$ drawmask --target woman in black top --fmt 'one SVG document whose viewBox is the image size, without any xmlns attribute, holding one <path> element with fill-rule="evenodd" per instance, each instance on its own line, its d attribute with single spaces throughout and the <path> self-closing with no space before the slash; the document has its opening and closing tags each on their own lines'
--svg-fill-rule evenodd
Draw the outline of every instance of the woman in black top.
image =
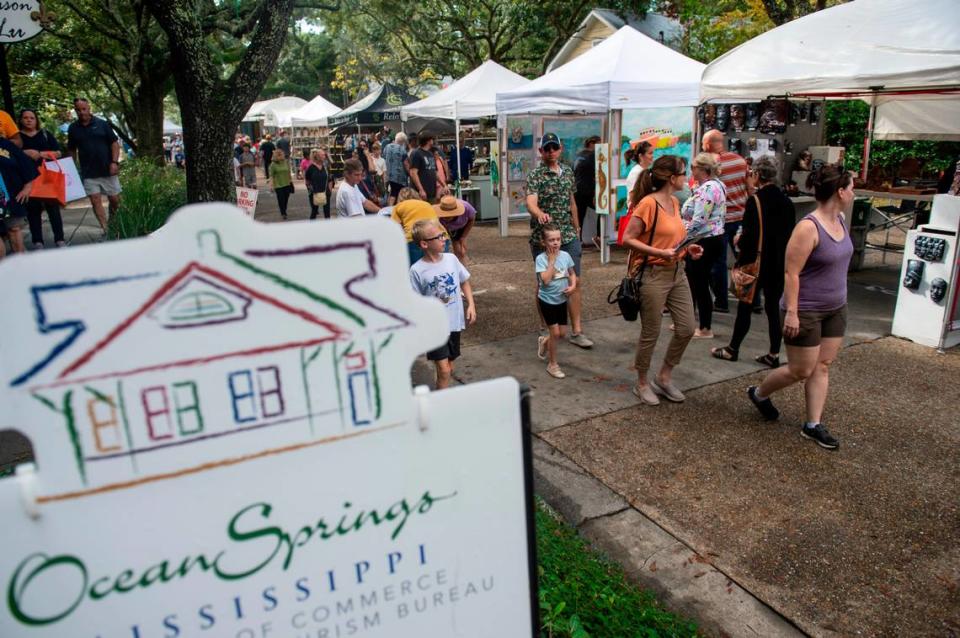
<svg viewBox="0 0 960 638">
<path fill-rule="evenodd" d="M 23 152 L 34 161 L 39 168 L 42 157 L 62 157 L 62 149 L 55 136 L 45 129 L 41 129 L 37 113 L 31 109 L 24 109 L 20 111 L 19 123 Z M 65 245 L 63 225 L 59 202 L 51 200 L 31 200 L 26 203 L 27 216 L 34 248 L 44 248 L 42 218 L 42 213 L 45 208 L 53 232 L 55 245 L 59 247 Z"/>
<path fill-rule="evenodd" d="M 311 210 L 310 219 L 314 219 L 318 216 L 319 208 L 314 202 L 313 193 L 323 193 L 327 196 L 323 207 L 324 217 L 329 220 L 330 214 L 331 184 L 329 178 L 329 173 L 326 163 L 326 153 L 321 149 L 315 148 L 310 153 L 311 165 L 307 168 L 304 178 L 308 196 L 308 200 Z"/>
<path fill-rule="evenodd" d="M 762 249 L 757 286 L 762 293 L 769 332 L 769 352 L 754 358 L 758 362 L 774 369 L 780 365 L 779 356 L 782 336 L 779 303 L 784 290 L 785 256 L 787 245 L 795 225 L 795 210 L 792 202 L 776 184 L 778 169 L 773 160 L 763 156 L 753 163 L 752 169 L 758 180 L 756 195 L 747 199 L 742 226 L 742 233 L 737 244 L 739 251 L 736 265 L 741 267 L 753 263 L 756 259 L 760 231 L 757 201 L 762 209 Z M 733 361 L 738 359 L 740 345 L 750 329 L 752 308 L 753 303 L 739 301 L 734 328 L 729 345 L 711 350 L 712 355 L 719 359 Z"/>
</svg>

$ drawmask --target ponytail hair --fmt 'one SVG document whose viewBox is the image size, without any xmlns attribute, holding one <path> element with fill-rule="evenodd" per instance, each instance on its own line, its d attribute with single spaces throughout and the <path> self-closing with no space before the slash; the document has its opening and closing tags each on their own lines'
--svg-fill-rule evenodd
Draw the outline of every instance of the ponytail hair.
<svg viewBox="0 0 960 638">
<path fill-rule="evenodd" d="M 830 200 L 833 195 L 850 185 L 852 181 L 850 173 L 843 169 L 840 165 L 824 164 L 821 168 L 815 171 L 811 172 L 807 179 L 806 185 L 808 189 L 813 189 L 816 201 L 822 203 Z"/>
<path fill-rule="evenodd" d="M 629 196 L 629 208 L 633 208 L 642 198 L 663 188 L 673 176 L 685 173 L 686 163 L 684 159 L 675 155 L 664 155 L 655 160 L 649 168 L 643 171 Z"/>
</svg>

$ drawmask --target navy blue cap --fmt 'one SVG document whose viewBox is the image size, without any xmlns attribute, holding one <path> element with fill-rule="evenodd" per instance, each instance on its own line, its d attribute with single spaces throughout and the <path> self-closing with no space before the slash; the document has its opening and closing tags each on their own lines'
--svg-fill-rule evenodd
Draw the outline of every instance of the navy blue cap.
<svg viewBox="0 0 960 638">
<path fill-rule="evenodd" d="M 541 137 L 539 148 L 542 149 L 549 144 L 555 144 L 559 148 L 561 145 L 560 141 L 558 137 L 555 133 L 546 133 Z"/>
</svg>

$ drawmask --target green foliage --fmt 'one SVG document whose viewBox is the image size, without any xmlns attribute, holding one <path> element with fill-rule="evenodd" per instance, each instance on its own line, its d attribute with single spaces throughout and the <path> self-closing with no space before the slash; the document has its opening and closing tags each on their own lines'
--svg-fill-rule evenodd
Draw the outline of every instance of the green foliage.
<svg viewBox="0 0 960 638">
<path fill-rule="evenodd" d="M 121 164 L 120 180 L 123 190 L 121 205 L 117 213 L 111 217 L 108 232 L 109 237 L 115 239 L 125 239 L 146 236 L 163 226 L 170 215 L 179 208 L 187 204 L 187 196 L 185 176 L 182 170 L 169 166 L 159 166 L 152 162 L 141 158 L 126 161 Z"/>
<path fill-rule="evenodd" d="M 923 174 L 934 178 L 937 173 L 953 165 L 960 153 L 960 143 L 952 142 L 918 141 L 887 141 L 875 140 L 872 146 L 870 162 L 871 167 L 883 168 L 888 176 L 895 177 L 898 169 L 904 159 L 913 158 L 921 161 Z M 828 102 L 826 110 L 826 140 L 829 145 L 846 147 L 845 166 L 852 170 L 860 170 L 862 164 L 863 142 L 869 119 L 869 105 L 861 100 Z"/>
<path fill-rule="evenodd" d="M 695 625 L 662 609 L 651 594 L 640 590 L 628 582 L 621 568 L 591 551 L 573 529 L 559 521 L 542 502 L 538 502 L 536 515 L 541 631 L 541 638 L 616 638 L 684 636 L 698 636 Z"/>
<path fill-rule="evenodd" d="M 295 26 L 289 34 L 274 73 L 269 78 L 260 95 L 263 100 L 282 95 L 296 95 L 308 100 L 319 94 L 329 97 L 331 83 L 333 79 L 337 53 L 333 39 L 326 33 L 303 32 Z"/>
</svg>

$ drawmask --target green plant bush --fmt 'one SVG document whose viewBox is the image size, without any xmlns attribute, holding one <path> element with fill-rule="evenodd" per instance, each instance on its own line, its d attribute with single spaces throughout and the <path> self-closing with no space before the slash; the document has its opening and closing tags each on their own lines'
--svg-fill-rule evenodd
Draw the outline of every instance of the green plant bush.
<svg viewBox="0 0 960 638">
<path fill-rule="evenodd" d="M 692 637 L 698 635 L 695 624 L 664 610 L 650 593 L 641 590 L 629 582 L 620 567 L 591 550 L 572 528 L 564 524 L 545 504 L 538 500 L 536 515 L 541 638 L 631 638 Z"/>
<path fill-rule="evenodd" d="M 164 225 L 167 219 L 173 212 L 187 203 L 187 196 L 185 176 L 182 170 L 169 166 L 160 166 L 146 159 L 132 159 L 121 163 L 120 179 L 123 191 L 121 198 L 121 205 L 117 213 L 111 217 L 107 235 L 112 239 L 126 239 L 148 235 Z"/>
<path fill-rule="evenodd" d="M 885 168 L 890 175 L 895 175 L 902 161 L 907 158 L 914 158 L 921 161 L 923 168 L 923 173 L 929 177 L 935 177 L 939 171 L 952 167 L 960 155 L 960 143 L 954 142 L 919 141 L 888 141 L 876 140 L 872 144 L 870 166 Z M 845 166 L 851 170 L 860 170 L 862 162 L 863 143 L 869 119 L 869 104 L 859 100 L 828 102 L 826 106 L 826 144 L 846 147 Z"/>
</svg>

